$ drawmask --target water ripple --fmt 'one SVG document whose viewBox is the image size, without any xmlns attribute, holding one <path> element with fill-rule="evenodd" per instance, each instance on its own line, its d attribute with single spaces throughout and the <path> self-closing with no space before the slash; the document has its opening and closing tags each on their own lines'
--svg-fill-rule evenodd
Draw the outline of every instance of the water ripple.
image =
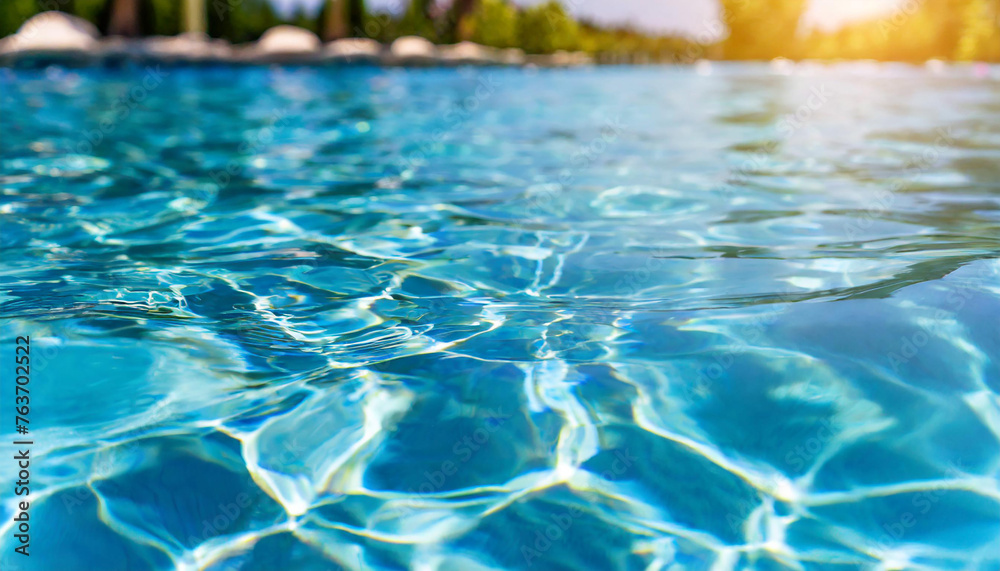
<svg viewBox="0 0 1000 571">
<path fill-rule="evenodd" d="M 29 563 L 13 559 L 11 519 L 18 498 L 3 490 L 2 563 L 21 569 L 350 570 L 495 570 L 996 569 L 1000 564 L 1000 197 L 1000 70 L 976 79 L 970 69 L 841 64 L 776 75 L 756 64 L 718 64 L 707 77 L 685 68 L 567 70 L 177 67 L 125 112 L 120 99 L 142 81 L 143 69 L 0 70 L 2 307 L 5 348 L 19 335 L 32 336 L 36 418 L 32 481 L 33 554 Z M 484 78 L 497 88 L 485 96 L 476 88 Z M 12 462 L 4 462 L 0 475 L 13 482 Z"/>
</svg>

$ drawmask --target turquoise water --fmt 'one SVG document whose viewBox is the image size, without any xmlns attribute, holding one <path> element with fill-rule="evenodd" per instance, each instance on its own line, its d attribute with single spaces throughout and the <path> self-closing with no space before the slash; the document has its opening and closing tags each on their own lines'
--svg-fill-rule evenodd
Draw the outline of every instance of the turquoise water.
<svg viewBox="0 0 1000 571">
<path fill-rule="evenodd" d="M 1000 69 L 984 67 L 716 65 L 709 67 L 574 70 L 298 68 L 165 68 L 0 70 L 2 190 L 3 442 L 14 440 L 12 359 L 15 336 L 31 339 L 31 557 L 14 554 L 15 462 L 0 459 L 3 520 L 0 561 L 11 570 L 619 570 L 997 570 L 1000 562 Z"/>
</svg>

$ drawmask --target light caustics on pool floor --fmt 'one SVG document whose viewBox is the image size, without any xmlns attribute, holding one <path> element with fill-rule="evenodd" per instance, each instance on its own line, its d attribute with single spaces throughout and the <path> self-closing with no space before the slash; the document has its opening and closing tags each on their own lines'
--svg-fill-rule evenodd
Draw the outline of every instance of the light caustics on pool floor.
<svg viewBox="0 0 1000 571">
<path fill-rule="evenodd" d="M 0 562 L 17 570 L 563 570 L 998 569 L 1000 525 L 1000 69 L 849 65 L 798 68 L 786 76 L 761 65 L 717 65 L 711 69 L 437 70 L 218 68 L 0 70 L 4 354 L 16 335 L 31 335 L 34 352 L 33 555 L 13 555 L 10 523 L 1 530 Z M 2 516 L 9 521 L 17 499 L 5 485 Z M 2 481 L 12 481 L 12 462 L 0 462 Z M 13 437 L 5 409 L 2 439 Z"/>
</svg>

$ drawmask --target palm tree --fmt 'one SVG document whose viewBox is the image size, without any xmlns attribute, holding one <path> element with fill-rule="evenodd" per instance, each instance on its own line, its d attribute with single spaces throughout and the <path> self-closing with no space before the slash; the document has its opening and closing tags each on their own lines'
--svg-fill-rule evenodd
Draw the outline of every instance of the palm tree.
<svg viewBox="0 0 1000 571">
<path fill-rule="evenodd" d="M 112 0 L 110 17 L 108 27 L 108 34 L 129 37 L 134 37 L 140 35 L 140 0 Z"/>
<path fill-rule="evenodd" d="M 471 39 L 472 33 L 470 22 L 472 14 L 476 9 L 478 4 L 478 0 L 454 0 L 452 7 L 452 24 L 453 28 L 452 32 L 458 41 L 466 41 Z"/>
<path fill-rule="evenodd" d="M 325 41 L 331 41 L 349 36 L 350 4 L 347 0 L 327 0 L 325 13 L 322 24 L 322 39 Z"/>
<path fill-rule="evenodd" d="M 321 36 L 324 41 L 330 41 L 342 38 L 356 36 L 365 36 L 365 23 L 366 13 L 364 0 L 326 0 L 320 14 L 320 26 Z"/>
<path fill-rule="evenodd" d="M 204 0 L 185 0 L 184 7 L 183 32 L 190 33 L 197 33 L 202 34 L 206 32 L 206 8 Z"/>
</svg>

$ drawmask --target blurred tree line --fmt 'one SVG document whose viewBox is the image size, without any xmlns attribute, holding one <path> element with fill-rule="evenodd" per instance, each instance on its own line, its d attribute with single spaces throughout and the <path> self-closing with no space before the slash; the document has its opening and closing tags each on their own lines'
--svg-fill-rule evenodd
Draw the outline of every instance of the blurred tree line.
<svg viewBox="0 0 1000 571">
<path fill-rule="evenodd" d="M 299 11 L 284 17 L 278 15 L 268 0 L 4 0 L 0 16 L 0 35 L 12 34 L 29 17 L 44 10 L 59 10 L 77 15 L 95 24 L 105 34 L 130 36 L 173 35 L 190 29 L 238 43 L 256 40 L 273 25 L 288 23 L 314 31 L 327 41 L 344 37 L 370 37 L 387 43 L 403 35 L 419 35 L 439 44 L 467 40 L 499 48 L 518 47 L 533 55 L 582 49 L 604 61 L 686 61 L 703 57 L 743 60 L 763 60 L 777 57 L 831 59 L 871 59 L 909 61 L 936 59 L 1000 61 L 1000 0 L 906 0 L 897 10 L 877 19 L 850 24 L 832 32 L 802 30 L 801 21 L 809 0 L 721 0 L 722 23 L 728 32 L 717 44 L 699 45 L 686 38 L 650 35 L 628 26 L 608 26 L 572 18 L 558 0 L 520 8 L 507 0 L 410 0 L 401 13 L 369 12 L 363 0 L 325 0 L 318 14 Z"/>
<path fill-rule="evenodd" d="M 921 0 L 917 9 L 907 8 L 908 4 L 883 18 L 851 25 L 831 33 L 813 33 L 802 39 L 802 48 L 810 57 L 825 58 L 865 58 L 901 61 L 925 61 L 929 59 L 1000 62 L 1000 0 Z"/>
<path fill-rule="evenodd" d="M 799 24 L 807 5 L 807 0 L 722 0 L 723 20 L 731 33 L 722 43 L 722 55 L 727 59 L 769 59 L 781 56 L 796 59 L 867 59 L 921 62 L 929 59 L 958 60 L 1000 61 L 1000 0 L 904 0 L 892 11 L 875 19 L 849 24 L 833 32 L 814 30 L 804 33 Z"/>
<path fill-rule="evenodd" d="M 190 9 L 201 10 L 208 35 L 227 39 L 234 42 L 254 41 L 269 28 L 284 22 L 276 13 L 267 0 L 171 0 L 2 0 L 4 5 L 0 13 L 0 35 L 12 34 L 28 18 L 41 11 L 58 10 L 78 16 L 94 24 L 103 34 L 129 36 L 175 35 L 185 30 L 185 17 Z M 315 19 L 297 15 L 298 19 L 316 29 Z"/>
</svg>

